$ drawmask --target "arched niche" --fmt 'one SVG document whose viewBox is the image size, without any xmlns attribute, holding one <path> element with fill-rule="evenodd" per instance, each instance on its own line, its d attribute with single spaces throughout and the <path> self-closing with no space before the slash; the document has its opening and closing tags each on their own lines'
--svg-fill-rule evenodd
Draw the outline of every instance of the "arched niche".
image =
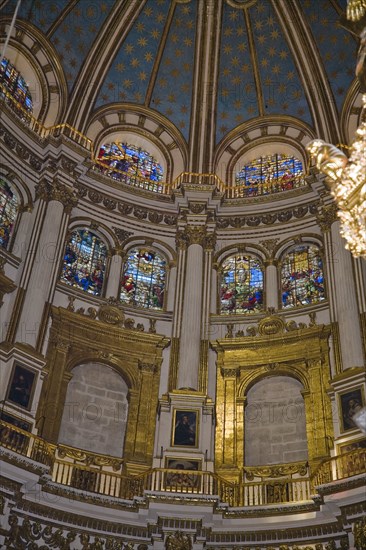
<svg viewBox="0 0 366 550">
<path fill-rule="evenodd" d="M 72 372 L 72 378 L 68 385 L 59 434 L 59 443 L 97 453 L 115 456 L 123 456 L 123 448 L 128 412 L 128 403 L 127 398 L 128 388 L 126 383 L 117 372 L 105 364 L 89 362 L 75 367 Z"/>
<path fill-rule="evenodd" d="M 68 93 L 66 80 L 57 54 L 54 48 L 47 38 L 29 22 L 18 19 L 7 47 L 5 55 L 22 75 L 29 87 L 33 102 L 33 116 L 47 128 L 52 126 L 63 119 L 67 102 Z M 5 34 L 9 31 L 10 17 L 4 17 Z"/>
<path fill-rule="evenodd" d="M 308 456 L 304 399 L 302 395 L 303 385 L 297 379 L 286 376 L 267 376 L 253 385 L 247 392 L 244 422 L 244 441 L 245 449 L 244 454 L 245 466 L 257 466 L 305 461 Z"/>
<path fill-rule="evenodd" d="M 306 146 L 309 141 L 315 137 L 313 129 L 302 121 L 288 116 L 266 116 L 261 118 L 260 125 L 257 119 L 249 121 L 244 124 L 240 125 L 231 132 L 221 141 L 216 150 L 214 164 L 216 174 L 229 185 L 234 185 L 236 172 L 240 170 L 244 164 L 262 156 L 280 153 L 298 158 L 303 164 L 305 171 L 307 161 Z"/>
</svg>

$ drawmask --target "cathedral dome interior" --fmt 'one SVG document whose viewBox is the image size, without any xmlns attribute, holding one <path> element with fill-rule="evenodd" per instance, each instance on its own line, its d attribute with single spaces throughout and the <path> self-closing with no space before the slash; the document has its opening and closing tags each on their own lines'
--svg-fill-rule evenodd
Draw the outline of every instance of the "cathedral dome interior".
<svg viewBox="0 0 366 550">
<path fill-rule="evenodd" d="M 365 460 L 366 264 L 366 0 L 0 0 L 0 300 L 1 308 L 0 473 L 1 549 L 55 550 L 366 550 Z M 354 169 L 358 170 L 360 203 L 341 194 Z"/>
</svg>

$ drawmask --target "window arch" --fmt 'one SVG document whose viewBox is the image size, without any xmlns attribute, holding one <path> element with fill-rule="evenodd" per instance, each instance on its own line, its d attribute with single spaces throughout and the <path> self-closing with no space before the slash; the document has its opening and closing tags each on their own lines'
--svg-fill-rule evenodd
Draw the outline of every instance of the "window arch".
<svg viewBox="0 0 366 550">
<path fill-rule="evenodd" d="M 7 182 L 0 177 L 0 246 L 5 249 L 8 249 L 10 239 L 16 219 L 18 210 L 18 201 L 17 197 Z"/>
<path fill-rule="evenodd" d="M 146 183 L 152 185 L 152 190 L 158 192 L 161 190 L 162 186 L 158 184 L 163 180 L 163 168 L 158 162 L 150 153 L 135 145 L 119 142 L 112 142 L 101 146 L 97 158 L 97 167 L 104 173 L 114 179 L 129 185 L 140 186 L 144 187 Z"/>
<path fill-rule="evenodd" d="M 20 73 L 8 59 L 4 57 L 1 62 L 0 67 L 0 83 L 22 107 L 30 113 L 33 113 L 33 104 L 32 97 L 29 91 L 29 89 L 24 79 Z"/>
<path fill-rule="evenodd" d="M 302 162 L 294 156 L 276 153 L 272 155 L 262 156 L 245 165 L 236 175 L 235 182 L 236 187 L 240 187 L 240 196 L 253 196 L 270 194 L 297 188 L 305 185 L 305 180 Z"/>
<path fill-rule="evenodd" d="M 220 313 L 225 314 L 237 313 L 238 314 L 251 313 L 263 309 L 263 270 L 260 261 L 253 256 L 245 254 L 236 254 L 223 261 L 221 268 L 222 274 L 220 284 Z"/>
<path fill-rule="evenodd" d="M 90 294 L 101 296 L 105 270 L 107 251 L 107 247 L 98 236 L 86 228 L 73 231 L 66 245 L 61 276 L 61 281 Z"/>
<path fill-rule="evenodd" d="M 323 262 L 318 247 L 313 245 L 297 245 L 282 259 L 281 274 L 282 307 L 287 308 L 306 305 L 319 302 L 325 299 L 324 277 L 323 270 Z"/>
<path fill-rule="evenodd" d="M 164 298 L 166 271 L 166 259 L 154 250 L 144 247 L 141 247 L 130 250 L 124 268 L 121 285 L 120 300 L 127 303 L 140 307 L 154 309 L 162 309 L 164 304 Z"/>
</svg>

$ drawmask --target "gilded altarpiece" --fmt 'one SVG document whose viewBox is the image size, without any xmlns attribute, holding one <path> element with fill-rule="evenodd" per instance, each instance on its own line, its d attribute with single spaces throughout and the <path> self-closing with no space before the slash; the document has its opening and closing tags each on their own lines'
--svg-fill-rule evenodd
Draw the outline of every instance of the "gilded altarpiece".
<svg viewBox="0 0 366 550">
<path fill-rule="evenodd" d="M 152 464 L 156 409 L 157 409 L 159 383 L 163 349 L 170 343 L 169 339 L 153 333 L 146 333 L 133 327 L 131 320 L 125 320 L 123 312 L 120 307 L 112 305 L 102 305 L 98 311 L 90 307 L 87 313 L 60 308 L 52 308 L 52 324 L 47 355 L 47 362 L 44 372 L 45 379 L 38 411 L 38 424 L 42 430 L 42 437 L 51 442 L 57 443 L 68 384 L 72 377 L 73 367 L 88 362 L 97 362 L 106 364 L 122 375 L 128 387 L 129 410 L 126 429 L 123 455 L 124 471 L 129 474 L 136 474 L 147 469 Z"/>
<path fill-rule="evenodd" d="M 308 458 L 310 469 L 314 469 L 320 461 L 329 456 L 333 441 L 333 432 L 331 402 L 328 394 L 330 375 L 328 340 L 330 333 L 330 326 L 316 325 L 312 319 L 309 325 L 292 321 L 287 323 L 278 315 L 271 315 L 259 321 L 259 325 L 247 328 L 247 337 L 241 331 L 235 335 L 231 326 L 225 339 L 217 340 L 210 345 L 217 353 L 217 374 L 215 464 L 217 473 L 229 480 L 238 482 L 245 465 L 244 439 L 245 433 L 245 408 L 247 392 L 257 382 L 265 377 L 277 375 L 293 377 L 302 383 L 306 422 L 306 433 L 308 449 Z"/>
</svg>

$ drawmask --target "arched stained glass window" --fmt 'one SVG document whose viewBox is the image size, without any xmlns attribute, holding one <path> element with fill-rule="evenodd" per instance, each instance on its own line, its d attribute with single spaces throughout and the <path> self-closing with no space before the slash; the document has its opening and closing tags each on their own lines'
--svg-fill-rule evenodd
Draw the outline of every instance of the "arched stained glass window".
<svg viewBox="0 0 366 550">
<path fill-rule="evenodd" d="M 164 302 L 165 279 L 166 273 L 166 260 L 153 250 L 144 248 L 130 250 L 124 269 L 122 280 L 120 296 L 120 300 L 143 308 L 162 309 Z"/>
<path fill-rule="evenodd" d="M 29 89 L 24 79 L 7 58 L 3 58 L 0 65 L 0 83 L 14 98 L 18 102 L 30 113 L 33 111 L 33 106 L 32 97 L 29 91 Z"/>
<path fill-rule="evenodd" d="M 241 188 L 236 190 L 238 196 L 253 196 L 270 194 L 297 188 L 305 185 L 304 173 L 301 161 L 294 157 L 281 154 L 276 154 L 258 158 L 246 165 L 236 174 L 235 186 Z"/>
<path fill-rule="evenodd" d="M 130 185 L 145 187 L 146 183 L 150 184 L 151 189 L 158 192 L 162 186 L 158 184 L 163 180 L 163 168 L 151 154 L 141 148 L 128 144 L 120 142 L 112 142 L 114 143 L 104 145 L 100 148 L 97 160 L 98 162 L 96 166 L 104 173 L 117 180 Z"/>
<path fill-rule="evenodd" d="M 16 196 L 6 181 L 0 178 L 0 246 L 7 250 L 18 211 L 18 201 Z"/>
<path fill-rule="evenodd" d="M 237 254 L 226 259 L 222 264 L 222 275 L 220 285 L 220 312 L 224 314 L 230 314 L 234 313 L 241 314 L 259 311 L 263 308 L 263 271 L 260 261 L 256 258 L 249 255 Z"/>
<path fill-rule="evenodd" d="M 107 252 L 106 246 L 99 237 L 87 229 L 78 229 L 73 232 L 66 246 L 61 277 L 61 281 L 94 295 L 100 296 L 102 292 Z"/>
<path fill-rule="evenodd" d="M 282 307 L 287 308 L 306 305 L 318 302 L 325 299 L 323 267 L 322 260 L 317 247 L 312 245 L 298 245 L 283 258 L 281 273 L 282 297 Z"/>
</svg>

